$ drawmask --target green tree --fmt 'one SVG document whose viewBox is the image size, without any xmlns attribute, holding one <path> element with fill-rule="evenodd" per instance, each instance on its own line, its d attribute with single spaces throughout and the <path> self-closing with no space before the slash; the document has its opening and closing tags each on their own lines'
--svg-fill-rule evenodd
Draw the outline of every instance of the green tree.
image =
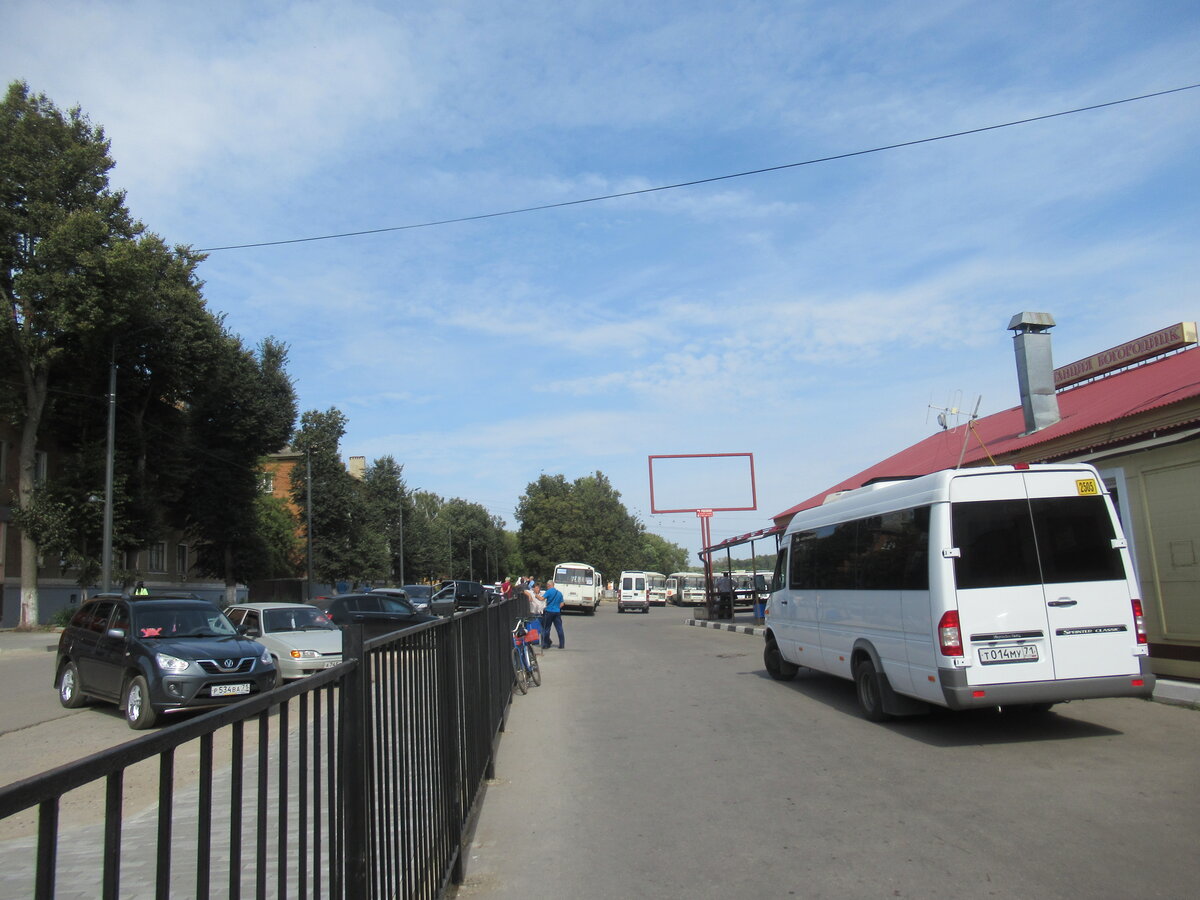
<svg viewBox="0 0 1200 900">
<path fill-rule="evenodd" d="M 519 522 L 518 547 L 522 564 L 537 576 L 547 576 L 558 562 L 573 561 L 588 563 L 613 577 L 624 568 L 632 568 L 643 559 L 643 525 L 625 507 L 618 493 L 603 473 L 598 471 L 569 483 L 562 475 L 541 475 L 538 480 L 529 484 L 519 501 L 516 516 Z"/>
<path fill-rule="evenodd" d="M 441 505 L 435 526 L 444 535 L 450 555 L 447 578 L 468 579 L 485 582 L 494 580 L 499 567 L 503 530 L 502 523 L 481 505 L 455 497 Z"/>
<path fill-rule="evenodd" d="M 668 541 L 657 534 L 647 532 L 642 535 L 642 559 L 641 568 L 651 571 L 667 574 L 683 570 L 687 563 L 688 553 L 686 548 Z"/>
<path fill-rule="evenodd" d="M 444 502 L 441 497 L 431 492 L 418 490 L 411 494 L 412 514 L 406 512 L 405 529 L 406 578 L 414 581 L 420 579 L 433 581 L 445 576 L 449 569 L 449 556 L 446 530 L 438 524 L 438 517 Z"/>
<path fill-rule="evenodd" d="M 406 564 L 405 529 L 411 529 L 415 510 L 403 478 L 403 466 L 389 455 L 375 460 L 365 471 L 362 485 L 365 510 L 371 530 L 384 541 L 388 564 L 384 577 L 396 583 L 403 583 L 410 571 Z"/>
<path fill-rule="evenodd" d="M 164 486 L 175 484 L 170 443 L 146 428 L 151 418 L 169 434 L 169 423 L 179 418 L 186 368 L 172 351 L 186 360 L 204 344 L 189 340 L 209 327 L 194 270 L 201 258 L 183 248 L 169 249 L 129 216 L 122 193 L 108 190 L 108 173 L 113 165 L 104 133 L 75 108 L 63 114 L 45 96 L 32 94 L 24 83 L 13 83 L 0 104 L 0 293 L 8 306 L 0 364 L 17 389 L 7 388 L 4 399 L 19 429 L 18 525 L 25 516 L 28 526 L 21 529 L 21 628 L 38 623 L 38 537 L 53 543 L 64 538 L 62 530 L 45 527 L 51 519 L 38 510 L 37 455 L 47 415 L 54 416 L 51 400 L 57 390 L 76 390 L 80 384 L 92 383 L 89 423 L 102 416 L 104 391 L 95 391 L 116 352 L 138 358 L 136 365 L 121 367 L 126 379 L 142 386 L 124 395 L 123 411 L 135 424 L 127 434 L 121 481 L 125 488 L 123 516 L 131 542 L 144 544 L 162 519 Z M 86 466 L 76 470 L 81 483 L 89 480 Z M 197 314 L 180 319 L 180 308 Z"/>
<path fill-rule="evenodd" d="M 265 579 L 296 577 L 303 569 L 303 545 L 297 533 L 297 523 L 287 504 L 283 500 L 260 492 L 254 500 L 256 523 L 255 532 L 259 539 L 258 556 L 256 560 L 256 577 Z"/>
<path fill-rule="evenodd" d="M 227 602 L 235 602 L 237 583 L 277 576 L 279 556 L 287 556 L 290 542 L 271 547 L 281 537 L 280 530 L 259 527 L 274 523 L 256 501 L 260 498 L 260 458 L 287 445 L 296 417 L 295 392 L 286 371 L 287 349 L 282 343 L 267 339 L 254 353 L 245 348 L 237 337 L 226 334 L 217 345 L 220 351 L 199 364 L 202 388 L 194 391 L 186 411 L 188 452 L 186 490 L 181 494 L 177 522 L 196 537 L 198 571 L 225 579 Z"/>
<path fill-rule="evenodd" d="M 376 530 L 366 504 L 364 486 L 347 472 L 340 458 L 338 448 L 345 431 L 346 417 L 335 407 L 324 412 L 309 410 L 301 416 L 301 426 L 292 443 L 294 449 L 308 456 L 312 473 L 312 543 L 314 577 L 321 582 L 332 584 L 344 581 L 356 584 L 385 579 L 390 571 L 389 549 L 385 537 Z M 307 507 L 309 494 L 305 468 L 298 466 L 293 475 L 292 500 L 302 509 Z"/>
<path fill-rule="evenodd" d="M 311 510 L 312 530 L 309 536 L 312 547 L 314 576 L 318 581 L 331 584 L 351 578 L 356 565 L 352 545 L 354 534 L 354 509 L 357 497 L 356 483 L 346 470 L 339 456 L 339 444 L 345 432 L 346 418 L 336 407 L 323 412 L 311 410 L 302 414 L 300 428 L 293 439 L 292 447 L 307 457 L 307 465 L 311 467 Z M 298 466 L 293 477 L 292 500 L 301 509 L 308 509 L 309 487 L 304 466 Z"/>
</svg>

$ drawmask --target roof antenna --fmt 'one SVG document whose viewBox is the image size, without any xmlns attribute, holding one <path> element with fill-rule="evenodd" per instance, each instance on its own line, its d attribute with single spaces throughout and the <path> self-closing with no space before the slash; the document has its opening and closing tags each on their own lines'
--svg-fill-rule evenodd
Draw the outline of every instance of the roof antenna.
<svg viewBox="0 0 1200 900">
<path fill-rule="evenodd" d="M 978 433 L 974 428 L 974 423 L 977 418 L 982 397 L 979 395 L 974 409 L 968 421 L 968 426 L 964 432 L 964 437 L 959 459 L 956 469 L 961 468 L 967 447 L 967 443 L 970 435 L 974 430 L 978 438 Z M 980 437 L 980 439 L 981 446 L 984 443 Z M 986 445 L 984 446 L 985 453 L 987 451 Z M 988 453 L 989 459 L 991 459 L 990 453 Z"/>
<path fill-rule="evenodd" d="M 963 414 L 960 408 L 962 401 L 962 390 L 954 391 L 949 401 L 952 405 L 941 407 L 932 405 L 932 392 L 927 410 L 926 425 L 929 421 L 929 411 L 938 410 L 936 421 L 943 431 L 956 428 L 958 423 L 957 419 Z M 951 417 L 955 418 L 952 425 L 950 421 Z"/>
</svg>

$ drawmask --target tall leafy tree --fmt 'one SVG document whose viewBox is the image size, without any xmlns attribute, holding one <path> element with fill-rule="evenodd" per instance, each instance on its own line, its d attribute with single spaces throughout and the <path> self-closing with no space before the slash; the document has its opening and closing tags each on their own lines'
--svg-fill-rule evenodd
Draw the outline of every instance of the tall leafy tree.
<svg viewBox="0 0 1200 900">
<path fill-rule="evenodd" d="M 347 472 L 339 456 L 338 448 L 345 431 L 346 417 L 336 407 L 325 411 L 306 411 L 301 418 L 301 426 L 293 441 L 293 447 L 308 456 L 312 472 L 312 542 L 315 579 L 332 585 L 341 582 L 355 583 L 376 581 L 387 577 L 390 566 L 387 542 L 372 526 L 371 518 L 364 507 L 363 486 Z M 309 493 L 305 467 L 298 466 L 293 472 L 292 499 L 301 510 L 307 508 Z"/>
<path fill-rule="evenodd" d="M 144 391 L 131 393 L 125 410 L 142 426 L 151 408 L 165 420 L 179 415 L 171 376 L 180 370 L 163 360 L 175 341 L 187 341 L 188 328 L 175 332 L 172 312 L 180 305 L 203 310 L 194 269 L 200 258 L 183 248 L 168 249 L 129 215 L 121 192 L 108 189 L 108 174 L 113 164 L 103 129 L 92 125 L 77 107 L 63 113 L 43 95 L 33 94 L 25 83 L 13 83 L 0 104 L 0 296 L 7 305 L 0 365 L 19 387 L 3 397 L 19 429 L 18 523 L 21 527 L 21 627 L 30 627 L 38 622 L 38 540 L 56 542 L 37 484 L 37 454 L 54 392 L 104 370 L 119 344 L 122 354 L 138 355 L 138 365 L 127 367 L 126 376 L 141 382 Z M 154 453 L 171 454 L 167 442 L 145 434 L 126 454 L 127 519 L 143 541 L 161 504 L 154 479 L 169 480 L 170 466 L 154 464 Z"/>
<path fill-rule="evenodd" d="M 657 534 L 646 532 L 642 538 L 642 551 L 643 555 L 641 568 L 651 571 L 666 574 L 684 570 L 687 562 L 688 552 L 686 548 L 668 541 Z"/>
<path fill-rule="evenodd" d="M 406 560 L 405 529 L 411 527 L 415 510 L 403 478 L 403 467 L 390 455 L 375 460 L 364 473 L 362 488 L 364 499 L 364 509 L 368 518 L 368 526 L 385 544 L 388 561 L 385 577 L 400 584 L 410 573 Z"/>
<path fill-rule="evenodd" d="M 444 576 L 448 569 L 449 556 L 445 530 L 438 523 L 438 516 L 444 500 L 433 492 L 418 490 L 409 495 L 412 502 L 412 515 L 406 517 L 405 528 L 406 578 L 415 581 L 420 580 L 433 581 Z"/>
<path fill-rule="evenodd" d="M 218 344 L 219 351 L 201 364 L 203 388 L 195 390 L 185 412 L 188 426 L 187 482 L 178 513 L 179 523 L 197 537 L 197 570 L 225 579 L 227 602 L 235 602 L 237 583 L 283 574 L 274 569 L 280 555 L 287 556 L 287 547 L 270 547 L 268 542 L 280 540 L 279 529 L 269 530 L 271 511 L 256 503 L 260 493 L 259 459 L 287 445 L 296 419 L 295 391 L 286 372 L 287 347 L 268 338 L 252 353 L 234 335 L 224 334 Z"/>
<path fill-rule="evenodd" d="M 620 499 L 620 494 L 601 471 L 569 482 L 561 475 L 541 475 L 538 480 L 529 484 L 519 501 L 516 516 L 519 522 L 518 545 L 522 564 L 537 576 L 548 575 L 557 562 L 574 561 L 589 563 L 606 574 L 641 565 L 644 558 L 643 547 L 644 528 L 638 519 L 628 511 Z"/>
</svg>

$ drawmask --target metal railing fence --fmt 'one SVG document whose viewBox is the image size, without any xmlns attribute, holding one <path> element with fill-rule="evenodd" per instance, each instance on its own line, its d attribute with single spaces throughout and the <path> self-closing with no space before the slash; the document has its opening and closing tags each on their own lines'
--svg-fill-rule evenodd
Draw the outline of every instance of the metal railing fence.
<svg viewBox="0 0 1200 900">
<path fill-rule="evenodd" d="M 511 701 L 510 630 L 519 610 L 517 601 L 490 606 L 365 641 L 361 625 L 346 629 L 342 664 L 270 692 L 195 717 L 26 780 L 0 788 L 0 826 L 8 825 L 0 842 L 6 865 L 0 875 L 0 896 L 52 897 L 69 891 L 110 900 L 129 895 L 282 898 L 438 897 L 462 878 L 464 845 L 494 765 L 495 746 Z"/>
</svg>

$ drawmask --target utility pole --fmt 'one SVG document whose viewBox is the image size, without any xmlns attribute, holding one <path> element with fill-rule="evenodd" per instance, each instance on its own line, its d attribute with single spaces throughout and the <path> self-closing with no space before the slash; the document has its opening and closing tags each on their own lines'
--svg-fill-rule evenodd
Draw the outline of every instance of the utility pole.
<svg viewBox="0 0 1200 900">
<path fill-rule="evenodd" d="M 306 448 L 306 520 L 307 550 L 307 591 L 309 600 L 313 599 L 314 593 L 313 539 L 312 532 L 312 485 L 311 448 Z"/>
<path fill-rule="evenodd" d="M 404 527 L 403 504 L 403 492 L 399 508 L 399 575 L 399 584 L 401 587 L 405 584 L 404 569 Z"/>
<path fill-rule="evenodd" d="M 102 591 L 109 592 L 112 586 L 112 560 L 114 484 L 116 388 L 117 371 L 115 357 L 116 342 L 113 341 L 109 383 L 105 491 L 103 518 L 102 555 Z"/>
</svg>

